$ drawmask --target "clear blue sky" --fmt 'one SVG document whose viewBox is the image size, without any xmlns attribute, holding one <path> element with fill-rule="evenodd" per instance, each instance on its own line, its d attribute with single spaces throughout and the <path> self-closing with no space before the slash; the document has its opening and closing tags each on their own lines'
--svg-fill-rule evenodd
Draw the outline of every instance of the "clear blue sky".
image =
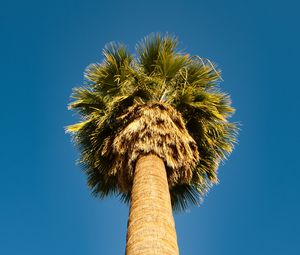
<svg viewBox="0 0 300 255">
<path fill-rule="evenodd" d="M 175 216 L 180 249 L 182 255 L 270 255 L 300 255 L 300 212 L 299 163 L 299 85 L 299 5 L 294 1 L 259 0 L 247 1 L 162 1 L 66 1 L 16 1 L 1 1 L 0 14 L 1 129 L 0 214 L 0 255 L 37 255 L 70 254 L 75 255 L 124 254 L 128 208 L 115 198 L 100 200 L 91 197 L 85 182 L 85 176 L 75 164 L 78 153 L 71 142 L 69 136 L 64 134 L 64 126 L 74 123 L 77 119 L 66 107 L 72 87 L 80 85 L 83 81 L 83 71 L 88 64 L 101 60 L 101 51 L 104 45 L 111 40 L 125 42 L 132 51 L 136 42 L 151 32 L 168 32 L 179 37 L 183 49 L 187 52 L 214 60 L 223 71 L 222 89 L 231 94 L 237 112 L 233 119 L 242 123 L 238 146 L 227 162 L 220 169 L 220 184 L 212 189 L 201 206 Z"/>
</svg>

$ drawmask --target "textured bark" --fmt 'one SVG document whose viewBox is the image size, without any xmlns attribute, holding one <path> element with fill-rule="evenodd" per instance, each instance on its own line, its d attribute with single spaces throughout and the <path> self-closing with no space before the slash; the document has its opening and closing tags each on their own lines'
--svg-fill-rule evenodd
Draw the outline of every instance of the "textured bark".
<svg viewBox="0 0 300 255">
<path fill-rule="evenodd" d="M 135 171 L 132 189 L 130 211 L 128 225 L 126 251 L 126 255 L 175 255 L 179 254 L 176 235 L 174 219 L 172 214 L 172 210 L 169 190 L 165 166 L 163 160 L 154 155 L 148 155 L 142 157 L 137 161 Z"/>
</svg>

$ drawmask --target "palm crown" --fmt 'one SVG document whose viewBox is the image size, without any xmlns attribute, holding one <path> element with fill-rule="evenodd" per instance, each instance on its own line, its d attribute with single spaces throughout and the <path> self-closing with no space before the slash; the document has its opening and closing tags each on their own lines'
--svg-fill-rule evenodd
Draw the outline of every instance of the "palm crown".
<svg viewBox="0 0 300 255">
<path fill-rule="evenodd" d="M 174 209 L 185 209 L 189 203 L 198 204 L 199 200 L 212 185 L 217 182 L 217 169 L 219 164 L 232 151 L 237 129 L 235 123 L 229 123 L 227 119 L 234 112 L 228 95 L 219 91 L 218 84 L 220 77 L 219 72 L 210 61 L 204 60 L 199 57 L 186 55 L 177 50 L 177 40 L 171 36 L 150 35 L 137 45 L 137 58 L 130 54 L 124 45 L 112 43 L 106 46 L 103 52 L 105 60 L 100 64 L 92 64 L 86 69 L 85 76 L 87 82 L 86 86 L 74 89 L 72 96 L 75 100 L 68 106 L 80 114 L 82 121 L 77 124 L 69 126 L 67 130 L 72 133 L 75 142 L 79 147 L 82 155 L 79 162 L 83 165 L 88 177 L 88 183 L 94 194 L 102 197 L 112 194 L 119 194 L 124 201 L 129 201 L 131 190 L 135 163 L 140 156 L 154 153 L 163 159 L 166 166 L 172 205 Z"/>
</svg>

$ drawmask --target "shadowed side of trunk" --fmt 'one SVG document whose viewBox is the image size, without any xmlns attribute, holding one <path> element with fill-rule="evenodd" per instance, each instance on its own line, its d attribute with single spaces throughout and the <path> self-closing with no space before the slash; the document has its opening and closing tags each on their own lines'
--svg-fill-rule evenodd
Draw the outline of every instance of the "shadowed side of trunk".
<svg viewBox="0 0 300 255">
<path fill-rule="evenodd" d="M 160 158 L 154 155 L 142 156 L 138 161 L 137 160 L 135 171 L 131 196 L 131 202 L 127 234 L 126 255 L 150 255 L 154 254 L 159 255 L 175 255 L 179 254 L 174 220 L 173 218 L 167 177 L 164 162 Z"/>
</svg>

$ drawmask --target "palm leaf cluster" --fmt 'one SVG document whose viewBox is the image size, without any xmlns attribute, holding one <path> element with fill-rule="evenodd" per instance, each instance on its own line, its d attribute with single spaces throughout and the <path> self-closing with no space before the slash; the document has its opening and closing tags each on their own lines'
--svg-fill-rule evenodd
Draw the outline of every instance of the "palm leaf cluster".
<svg viewBox="0 0 300 255">
<path fill-rule="evenodd" d="M 86 70 L 85 75 L 87 82 L 86 86 L 75 88 L 72 96 L 75 100 L 68 107 L 78 112 L 82 118 L 81 122 L 68 127 L 68 131 L 72 133 L 74 141 L 79 147 L 81 154 L 80 162 L 88 175 L 88 183 L 94 194 L 102 197 L 112 194 L 119 194 L 124 201 L 129 201 L 135 163 L 139 156 L 154 153 L 163 159 L 166 165 L 173 209 L 185 209 L 190 202 L 198 204 L 199 200 L 212 185 L 217 182 L 217 169 L 219 164 L 232 151 L 236 138 L 236 125 L 227 121 L 234 111 L 228 95 L 219 91 L 218 82 L 221 77 L 213 64 L 198 57 L 191 57 L 178 51 L 176 39 L 170 36 L 150 35 L 140 42 L 137 46 L 137 57 L 132 56 L 124 45 L 112 43 L 106 46 L 103 52 L 104 58 L 103 62 L 90 65 Z"/>
</svg>

